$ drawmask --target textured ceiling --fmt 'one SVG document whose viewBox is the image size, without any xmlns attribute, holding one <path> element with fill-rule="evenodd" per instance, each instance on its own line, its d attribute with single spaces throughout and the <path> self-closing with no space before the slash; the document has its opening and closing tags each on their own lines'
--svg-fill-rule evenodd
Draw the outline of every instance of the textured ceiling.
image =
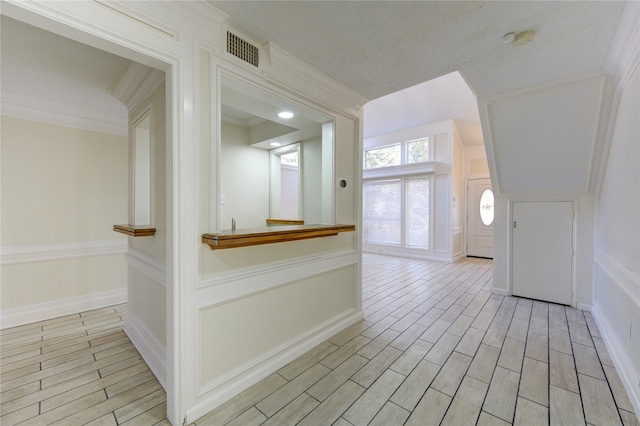
<svg viewBox="0 0 640 426">
<path fill-rule="evenodd" d="M 624 3 L 598 1 L 554 2 L 522 1 L 502 2 L 318 1 L 241 1 L 210 2 L 230 16 L 226 23 L 259 43 L 270 41 L 369 99 L 394 94 L 366 106 L 365 135 L 370 136 L 443 119 L 443 114 L 456 119 L 466 145 L 481 144 L 480 127 L 473 110 L 477 108 L 468 93 L 487 96 L 579 73 L 602 69 Z M 128 60 L 1 16 L 2 91 L 74 106 L 101 113 L 126 117 L 126 108 L 110 94 L 128 66 Z M 535 41 L 518 49 L 502 43 L 501 37 L 508 31 L 537 30 Z M 459 77 L 446 76 L 444 80 L 428 81 L 459 70 Z M 460 84 L 463 78 L 471 88 Z"/>
<path fill-rule="evenodd" d="M 1 86 L 3 95 L 7 93 L 35 98 L 72 106 L 99 113 L 119 117 L 129 117 L 126 107 L 111 94 L 126 70 L 130 61 L 121 57 L 91 47 L 17 21 L 2 15 L 0 23 L 2 72 L 1 77 Z"/>
<path fill-rule="evenodd" d="M 374 99 L 459 70 L 477 96 L 487 96 L 602 68 L 623 8 L 624 2 L 588 1 L 498 1 L 442 2 L 418 1 L 210 1 L 229 16 L 227 24 L 259 43 L 270 41 L 369 99 Z M 501 41 L 505 33 L 537 30 L 535 41 L 517 49 Z"/>
</svg>

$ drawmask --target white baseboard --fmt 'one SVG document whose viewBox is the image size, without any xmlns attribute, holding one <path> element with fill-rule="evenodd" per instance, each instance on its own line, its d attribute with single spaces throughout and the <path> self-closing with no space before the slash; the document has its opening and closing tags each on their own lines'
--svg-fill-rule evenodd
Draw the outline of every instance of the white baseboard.
<svg viewBox="0 0 640 426">
<path fill-rule="evenodd" d="M 306 333 L 278 347 L 264 356 L 257 362 L 246 364 L 225 375 L 224 379 L 217 379 L 212 383 L 205 384 L 200 391 L 200 396 L 194 405 L 187 410 L 186 421 L 190 423 L 229 400 L 251 386 L 289 363 L 341 331 L 361 320 L 363 316 L 362 311 L 352 311 L 352 312 L 323 324 L 310 333 Z"/>
<path fill-rule="evenodd" d="M 130 311 L 125 319 L 124 331 L 127 335 L 158 380 L 163 388 L 166 390 L 166 348 L 161 345 L 157 340 L 135 316 Z"/>
<path fill-rule="evenodd" d="M 589 304 L 578 303 L 577 305 L 577 309 L 585 311 L 592 312 L 593 308 L 593 306 Z"/>
<path fill-rule="evenodd" d="M 625 388 L 636 413 L 640 413 L 640 372 L 635 369 L 634 364 L 629 358 L 624 350 L 622 345 L 618 340 L 610 324 L 600 310 L 597 304 L 592 307 L 591 311 L 594 318 L 601 333 L 604 342 L 618 374 Z"/>
<path fill-rule="evenodd" d="M 2 310 L 0 329 L 8 328 L 41 321 L 62 316 L 68 315 L 127 302 L 127 288 L 108 291 L 81 296 L 24 306 L 16 308 Z"/>
</svg>

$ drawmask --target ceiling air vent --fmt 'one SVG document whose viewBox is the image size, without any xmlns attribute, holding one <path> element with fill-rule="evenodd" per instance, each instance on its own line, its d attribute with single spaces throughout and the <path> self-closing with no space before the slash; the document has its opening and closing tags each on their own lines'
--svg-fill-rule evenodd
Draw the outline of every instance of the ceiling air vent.
<svg viewBox="0 0 640 426">
<path fill-rule="evenodd" d="M 256 67 L 259 67 L 259 48 L 242 39 L 236 35 L 228 31 L 227 34 L 227 52 Z"/>
</svg>

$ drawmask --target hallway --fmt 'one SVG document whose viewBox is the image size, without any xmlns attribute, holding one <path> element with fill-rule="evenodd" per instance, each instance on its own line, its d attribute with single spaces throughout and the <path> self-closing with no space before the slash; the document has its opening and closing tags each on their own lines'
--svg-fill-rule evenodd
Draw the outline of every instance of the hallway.
<svg viewBox="0 0 640 426">
<path fill-rule="evenodd" d="M 491 295 L 492 261 L 468 258 L 454 264 L 363 254 L 363 305 L 365 320 L 340 333 L 194 423 L 198 425 L 238 425 L 333 424 L 342 426 L 364 424 L 386 425 L 471 424 L 578 424 L 638 426 L 638 421 L 590 313 L 532 300 Z M 2 331 L 2 424 L 45 424 L 142 425 L 169 424 L 164 417 L 164 392 L 121 330 L 126 304 Z"/>
</svg>

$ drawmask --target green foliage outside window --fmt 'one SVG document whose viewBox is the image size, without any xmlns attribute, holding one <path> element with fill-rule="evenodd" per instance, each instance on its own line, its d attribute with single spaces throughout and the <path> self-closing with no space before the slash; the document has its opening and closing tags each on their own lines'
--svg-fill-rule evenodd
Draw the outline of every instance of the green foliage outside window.
<svg viewBox="0 0 640 426">
<path fill-rule="evenodd" d="M 416 163 L 429 161 L 429 142 L 428 138 L 419 140 L 411 141 L 407 143 L 407 163 Z"/>
<path fill-rule="evenodd" d="M 397 165 L 401 165 L 401 145 L 396 145 L 373 149 L 370 149 L 365 152 L 365 164 L 363 168 L 368 169 Z"/>
</svg>

